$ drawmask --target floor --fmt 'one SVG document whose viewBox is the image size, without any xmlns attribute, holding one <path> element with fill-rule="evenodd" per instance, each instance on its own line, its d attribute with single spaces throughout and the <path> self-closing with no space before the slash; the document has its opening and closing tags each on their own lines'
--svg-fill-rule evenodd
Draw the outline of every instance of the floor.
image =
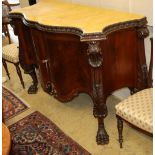
<svg viewBox="0 0 155 155">
<path fill-rule="evenodd" d="M 124 138 L 123 149 L 120 149 L 117 139 L 117 131 L 115 113 L 115 106 L 120 100 L 113 95 L 108 98 L 107 103 L 109 113 L 105 121 L 106 129 L 110 137 L 110 143 L 104 146 L 100 146 L 96 144 L 95 139 L 97 128 L 97 120 L 93 116 L 92 111 L 93 107 L 93 103 L 90 97 L 85 94 L 81 94 L 72 101 L 64 104 L 58 101 L 43 91 L 40 85 L 39 86 L 38 93 L 35 95 L 31 95 L 27 94 L 27 90 L 31 83 L 31 78 L 23 73 L 23 77 L 26 87 L 27 88 L 23 89 L 19 81 L 15 68 L 12 64 L 8 66 L 11 78 L 11 80 L 7 80 L 3 85 L 12 90 L 29 105 L 30 108 L 24 112 L 11 119 L 6 122 L 7 125 L 11 125 L 20 119 L 37 110 L 39 111 L 51 120 L 69 136 L 77 142 L 92 154 L 95 155 L 153 155 L 153 141 L 151 137 L 140 132 L 132 128 L 126 124 L 124 124 Z M 7 76 L 3 68 L 2 68 L 3 76 Z M 12 41 L 18 41 L 13 36 Z M 7 41 L 3 38 L 3 45 Z"/>
</svg>

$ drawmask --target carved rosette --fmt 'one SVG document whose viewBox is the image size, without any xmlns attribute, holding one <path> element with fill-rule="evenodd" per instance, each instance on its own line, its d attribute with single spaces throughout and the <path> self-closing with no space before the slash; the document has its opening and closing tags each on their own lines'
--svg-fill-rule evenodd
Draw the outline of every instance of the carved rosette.
<svg viewBox="0 0 155 155">
<path fill-rule="evenodd" d="M 91 66 L 95 68 L 100 67 L 102 64 L 103 60 L 102 56 L 101 49 L 99 46 L 99 42 L 95 41 L 91 41 L 93 42 L 89 42 L 88 45 L 89 45 L 88 48 L 87 53 L 88 57 L 88 61 Z"/>
</svg>

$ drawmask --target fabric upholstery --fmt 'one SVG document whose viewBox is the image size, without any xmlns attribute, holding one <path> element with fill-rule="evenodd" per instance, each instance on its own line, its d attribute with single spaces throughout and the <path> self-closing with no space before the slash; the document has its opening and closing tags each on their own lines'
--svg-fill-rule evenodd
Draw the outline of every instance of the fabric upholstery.
<svg viewBox="0 0 155 155">
<path fill-rule="evenodd" d="M 11 62 L 16 63 L 19 61 L 19 57 L 18 54 L 19 56 L 19 51 L 18 44 L 12 43 L 14 44 L 9 44 L 3 47 L 2 50 L 2 58 Z"/>
<path fill-rule="evenodd" d="M 152 107 L 153 102 L 153 98 L 152 93 L 153 89 L 151 88 L 149 88 L 141 91 L 131 96 L 130 96 L 126 99 L 121 102 L 117 105 L 115 106 L 116 110 L 116 114 L 120 116 L 122 118 L 136 126 L 142 129 L 151 133 L 153 132 L 153 116 L 152 111 L 153 107 Z"/>
</svg>

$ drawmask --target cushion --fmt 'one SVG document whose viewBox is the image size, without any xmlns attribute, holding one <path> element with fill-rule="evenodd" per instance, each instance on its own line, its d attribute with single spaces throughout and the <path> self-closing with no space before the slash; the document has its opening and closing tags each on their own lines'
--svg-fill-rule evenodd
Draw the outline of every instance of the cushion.
<svg viewBox="0 0 155 155">
<path fill-rule="evenodd" d="M 131 96 L 130 96 L 126 99 L 121 102 L 117 105 L 115 106 L 116 110 L 116 114 L 127 121 L 140 128 L 151 133 L 153 132 L 153 118 L 152 111 L 153 107 L 152 106 L 153 102 L 153 98 L 152 93 L 153 89 L 151 88 L 147 89 L 145 89 Z"/>
<path fill-rule="evenodd" d="M 14 44 L 9 44 L 3 47 L 2 50 L 2 58 L 11 62 L 15 63 L 19 62 L 19 58 L 18 54 L 19 56 L 19 51 L 18 44 L 12 43 Z"/>
</svg>

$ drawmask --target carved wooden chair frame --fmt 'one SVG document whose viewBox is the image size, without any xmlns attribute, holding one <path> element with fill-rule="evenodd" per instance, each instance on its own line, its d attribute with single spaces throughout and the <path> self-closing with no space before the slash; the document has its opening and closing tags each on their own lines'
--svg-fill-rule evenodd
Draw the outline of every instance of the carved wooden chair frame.
<svg viewBox="0 0 155 155">
<path fill-rule="evenodd" d="M 10 81 L 10 76 L 7 65 L 6 61 L 10 63 L 13 63 L 15 65 L 16 69 L 18 75 L 23 88 L 25 88 L 24 82 L 22 76 L 21 71 L 19 66 L 19 62 L 15 63 L 7 60 L 3 58 L 2 57 L 2 62 L 5 70 Z"/>
</svg>

